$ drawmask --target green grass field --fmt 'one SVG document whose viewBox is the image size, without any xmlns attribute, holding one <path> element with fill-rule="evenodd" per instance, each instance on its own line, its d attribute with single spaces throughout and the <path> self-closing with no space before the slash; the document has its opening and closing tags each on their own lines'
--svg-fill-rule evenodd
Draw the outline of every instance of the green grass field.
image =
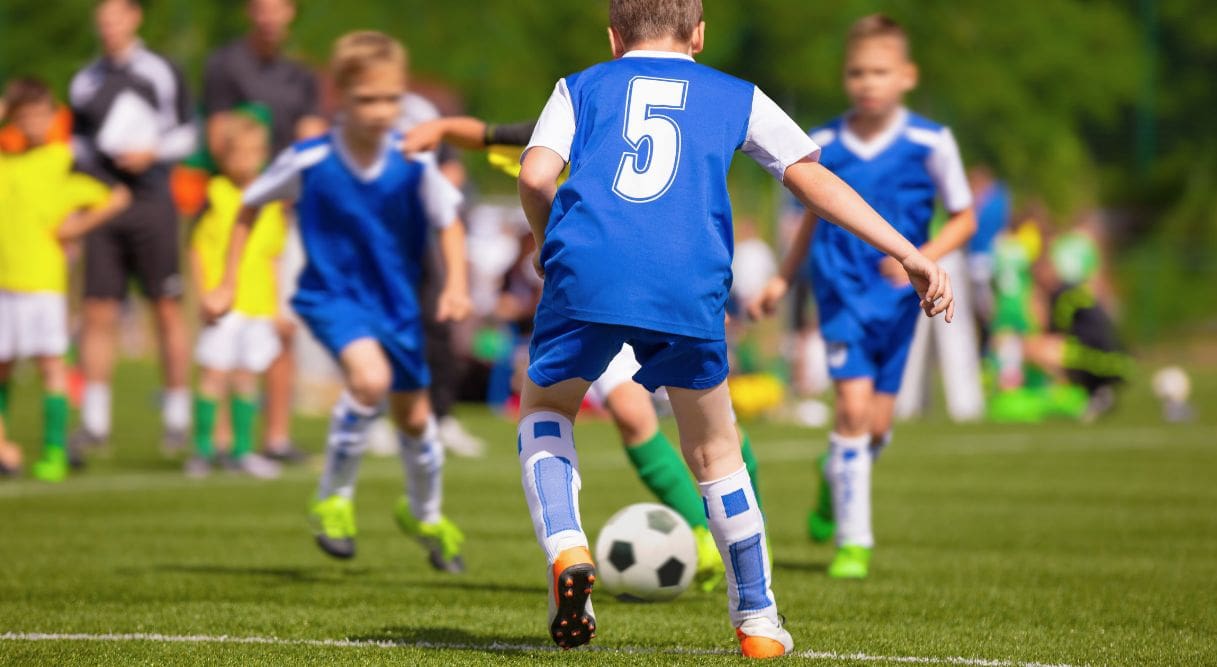
<svg viewBox="0 0 1217 667">
<path fill-rule="evenodd" d="M 0 484 L 0 663 L 9 664 L 559 663 L 616 664 L 724 663 L 737 661 L 722 594 L 687 594 L 671 604 L 638 605 L 598 599 L 599 636 L 594 649 L 559 654 L 546 648 L 543 564 L 531 530 L 518 478 L 513 425 L 480 410 L 466 411 L 468 425 L 495 445 L 484 460 L 449 459 L 446 512 L 468 532 L 468 574 L 458 577 L 438 575 L 426 567 L 421 549 L 398 534 L 390 513 L 402 479 L 396 460 L 367 459 L 358 498 L 360 556 L 349 564 L 330 561 L 313 546 L 303 514 L 315 481 L 314 469 L 296 469 L 274 484 L 221 475 L 198 483 L 183 479 L 177 464 L 160 459 L 152 368 L 142 365 L 123 366 L 113 456 L 58 487 L 22 480 Z M 1164 426 L 1145 387 L 1130 388 L 1120 414 L 1096 426 L 957 426 L 935 421 L 903 427 L 876 472 L 876 531 L 880 542 L 869 581 L 831 582 L 823 574 L 831 549 L 806 541 L 803 520 L 814 491 L 810 458 L 824 447 L 824 432 L 761 423 L 750 426 L 759 453 L 775 562 L 775 590 L 803 660 L 819 664 L 1114 665 L 1217 665 L 1217 432 L 1212 397 L 1217 395 L 1217 375 L 1197 378 L 1206 421 L 1186 427 Z M 649 499 L 631 472 L 609 424 L 592 422 L 577 429 L 584 473 L 583 516 L 592 533 L 619 506 Z M 37 405 L 27 382 L 16 390 L 13 436 L 27 445 L 37 437 Z M 302 419 L 297 432 L 302 445 L 319 449 L 324 424 Z"/>
</svg>

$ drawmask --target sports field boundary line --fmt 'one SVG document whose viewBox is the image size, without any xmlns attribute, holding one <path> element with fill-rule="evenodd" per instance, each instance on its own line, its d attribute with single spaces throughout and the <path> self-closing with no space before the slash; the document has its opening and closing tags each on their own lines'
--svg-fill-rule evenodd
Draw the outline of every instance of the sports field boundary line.
<svg viewBox="0 0 1217 667">
<path fill-rule="evenodd" d="M 444 650 L 507 652 L 551 652 L 560 650 L 551 645 L 498 642 L 479 643 L 463 642 L 292 638 L 219 635 L 173 635 L 157 633 L 63 633 L 5 632 L 0 635 L 0 642 L 137 642 L 203 644 L 215 643 L 227 644 L 301 646 L 336 648 L 406 648 Z M 964 667 L 1081 667 L 1062 663 L 1047 663 L 994 659 L 957 657 L 885 656 L 862 653 L 846 653 L 827 651 L 797 650 L 789 656 L 814 661 L 847 661 L 926 665 L 950 665 Z M 737 654 L 735 650 L 715 649 L 650 648 L 635 646 L 590 646 L 575 651 L 610 654 L 693 656 L 728 656 Z"/>
</svg>

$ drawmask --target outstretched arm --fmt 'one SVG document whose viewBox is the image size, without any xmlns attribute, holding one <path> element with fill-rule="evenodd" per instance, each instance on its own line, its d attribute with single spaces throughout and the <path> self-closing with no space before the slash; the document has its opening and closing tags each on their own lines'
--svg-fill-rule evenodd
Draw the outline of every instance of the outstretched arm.
<svg viewBox="0 0 1217 667">
<path fill-rule="evenodd" d="M 953 295 L 946 272 L 924 255 L 880 216 L 849 186 L 823 166 L 810 160 L 805 160 L 790 166 L 784 173 L 783 183 L 814 215 L 837 224 L 887 255 L 897 259 L 909 276 L 921 300 L 921 306 L 927 315 L 932 317 L 945 312 L 947 322 L 952 321 L 954 312 Z M 772 300 L 785 292 L 767 289 L 763 296 Z M 759 305 L 760 310 L 772 310 L 773 303 Z"/>
</svg>

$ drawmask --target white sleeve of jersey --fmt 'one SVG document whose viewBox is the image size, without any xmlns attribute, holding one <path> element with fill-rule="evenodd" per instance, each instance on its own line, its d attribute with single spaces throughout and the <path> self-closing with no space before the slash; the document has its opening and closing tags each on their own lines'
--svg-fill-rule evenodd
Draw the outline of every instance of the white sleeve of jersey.
<svg viewBox="0 0 1217 667">
<path fill-rule="evenodd" d="M 538 145 L 551 149 L 568 162 L 576 128 L 573 104 L 564 78 L 560 79 L 540 116 L 530 141 L 523 153 Z"/>
<path fill-rule="evenodd" d="M 244 190 L 242 197 L 243 205 L 254 207 L 263 206 L 272 202 L 297 199 L 301 191 L 301 154 L 293 147 L 289 147 L 278 156 L 268 169 Z"/>
<path fill-rule="evenodd" d="M 927 168 L 934 181 L 943 205 L 948 212 L 952 214 L 962 211 L 973 205 L 973 200 L 960 154 L 955 138 L 949 128 L 943 128 L 940 135 L 927 160 Z"/>
<path fill-rule="evenodd" d="M 746 138 L 740 149 L 759 164 L 779 181 L 783 180 L 786 168 L 806 158 L 817 160 L 820 148 L 775 102 L 756 87 L 754 93 L 752 108 Z"/>
<path fill-rule="evenodd" d="M 439 171 L 433 154 L 427 153 L 413 157 L 423 164 L 424 169 L 420 186 L 420 195 L 429 224 L 436 229 L 443 229 L 454 223 L 459 215 L 459 210 L 464 200 L 462 193 Z"/>
</svg>

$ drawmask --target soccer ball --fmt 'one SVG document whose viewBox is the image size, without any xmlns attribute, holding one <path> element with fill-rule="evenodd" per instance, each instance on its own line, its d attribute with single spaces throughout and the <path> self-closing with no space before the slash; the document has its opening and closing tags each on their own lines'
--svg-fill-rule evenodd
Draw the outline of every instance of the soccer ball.
<svg viewBox="0 0 1217 667">
<path fill-rule="evenodd" d="M 683 518 L 666 506 L 652 503 L 641 503 L 625 507 L 612 516 L 601 530 L 596 543 L 596 556 L 600 583 L 607 592 L 624 601 L 651 602 L 672 600 L 688 588 L 696 569 L 697 549 L 693 532 Z"/>
</svg>

